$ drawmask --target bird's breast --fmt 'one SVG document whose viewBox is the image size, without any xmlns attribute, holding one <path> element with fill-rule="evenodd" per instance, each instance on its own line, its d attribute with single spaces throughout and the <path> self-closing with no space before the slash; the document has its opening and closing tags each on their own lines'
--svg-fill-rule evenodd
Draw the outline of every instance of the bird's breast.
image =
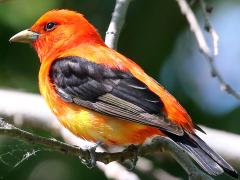
<svg viewBox="0 0 240 180">
<path fill-rule="evenodd" d="M 51 81 L 49 74 L 50 64 L 46 63 L 41 66 L 39 74 L 39 83 L 40 91 L 42 95 L 46 101 L 51 110 L 55 115 L 62 125 L 79 137 L 87 140 L 95 142 L 100 141 L 106 144 L 111 145 L 111 144 L 118 145 L 141 144 L 148 138 L 158 134 L 163 135 L 158 129 L 147 126 L 140 124 L 131 122 L 127 120 L 115 118 L 111 116 L 104 115 L 94 111 L 75 104 L 64 101 L 60 96 L 56 93 L 55 88 Z"/>
</svg>

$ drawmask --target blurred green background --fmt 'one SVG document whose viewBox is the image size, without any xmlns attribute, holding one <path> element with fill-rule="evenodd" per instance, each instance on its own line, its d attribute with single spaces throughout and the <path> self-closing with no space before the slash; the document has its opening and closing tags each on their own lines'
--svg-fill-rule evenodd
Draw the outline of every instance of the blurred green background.
<svg viewBox="0 0 240 180">
<path fill-rule="evenodd" d="M 199 52 L 194 38 L 190 32 L 187 22 L 180 12 L 179 8 L 174 0 L 158 1 L 134 0 L 130 5 L 127 16 L 119 41 L 118 48 L 119 52 L 134 60 L 143 67 L 145 71 L 156 79 L 162 84 L 180 101 L 190 114 L 196 123 L 240 134 L 239 122 L 240 110 L 238 101 L 220 90 L 218 82 L 210 76 L 210 72 L 207 63 Z M 67 8 L 83 13 L 88 20 L 96 26 L 103 38 L 110 21 L 115 2 L 110 0 L 8 0 L 0 0 L 0 88 L 9 88 L 23 91 L 39 93 L 37 83 L 37 77 L 40 64 L 37 55 L 29 45 L 19 44 L 10 44 L 8 41 L 10 37 L 18 32 L 31 26 L 39 16 L 51 9 Z M 0 179 L 36 180 L 41 179 L 51 180 L 96 179 L 105 179 L 104 174 L 97 169 L 87 169 L 81 164 L 78 158 L 66 156 L 53 152 L 40 151 L 14 168 L 24 154 L 40 148 L 30 146 L 18 141 L 2 137 L 0 147 Z M 216 65 L 220 70 L 227 81 L 236 89 L 240 91 L 240 57 L 239 35 L 240 29 L 240 4 L 239 0 L 219 1 L 208 1 L 214 8 L 211 19 L 220 36 L 219 55 L 216 60 Z M 185 172 L 174 161 L 166 162 L 162 161 L 155 164 L 163 169 L 178 177 L 187 178 Z M 192 6 L 199 17 L 202 22 L 198 4 Z M 225 175 L 217 179 L 226 179 Z M 37 132 L 32 130 L 37 133 L 48 134 L 45 132 Z"/>
</svg>

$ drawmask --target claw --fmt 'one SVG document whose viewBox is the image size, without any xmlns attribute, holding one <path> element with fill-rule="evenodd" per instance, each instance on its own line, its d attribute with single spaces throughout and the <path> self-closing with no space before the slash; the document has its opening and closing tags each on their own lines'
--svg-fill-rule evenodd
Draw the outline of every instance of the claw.
<svg viewBox="0 0 240 180">
<path fill-rule="evenodd" d="M 95 155 L 97 147 L 101 146 L 103 143 L 99 141 L 100 142 L 95 143 L 97 144 L 92 147 L 88 148 L 89 154 L 90 152 L 90 159 L 82 159 L 84 158 L 79 157 L 81 160 L 82 164 L 83 164 L 89 168 L 92 168 L 96 167 L 96 153 Z"/>
<path fill-rule="evenodd" d="M 129 159 L 129 162 L 128 160 L 130 167 L 126 168 L 130 171 L 133 171 L 135 169 L 138 159 L 138 157 L 140 153 L 141 145 L 139 146 L 131 145 L 126 149 L 130 149 L 128 148 L 132 149 L 133 153 L 134 153 L 132 159 Z"/>
</svg>

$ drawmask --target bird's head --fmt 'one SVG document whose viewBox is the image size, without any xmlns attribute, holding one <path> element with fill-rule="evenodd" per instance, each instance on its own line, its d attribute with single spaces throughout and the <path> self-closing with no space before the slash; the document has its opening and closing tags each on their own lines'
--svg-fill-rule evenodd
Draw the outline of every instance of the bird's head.
<svg viewBox="0 0 240 180">
<path fill-rule="evenodd" d="M 68 49 L 73 48 L 83 43 L 88 43 L 105 44 L 96 30 L 83 16 L 83 15 L 74 11 L 66 10 L 53 10 L 46 13 L 39 18 L 31 28 L 22 31 L 10 38 L 9 42 L 15 42 L 30 43 L 36 50 L 41 61 L 46 59 L 53 55 L 56 55 L 63 52 Z"/>
</svg>

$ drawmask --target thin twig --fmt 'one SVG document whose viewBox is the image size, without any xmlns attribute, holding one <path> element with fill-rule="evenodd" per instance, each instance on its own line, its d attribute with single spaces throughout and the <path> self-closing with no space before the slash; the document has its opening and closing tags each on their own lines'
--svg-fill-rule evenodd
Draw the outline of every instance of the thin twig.
<svg viewBox="0 0 240 180">
<path fill-rule="evenodd" d="M 218 47 L 219 37 L 217 33 L 211 24 L 209 20 L 209 12 L 210 14 L 212 10 L 207 10 L 211 8 L 209 6 L 208 8 L 204 0 L 199 0 L 200 2 L 201 7 L 203 14 L 205 22 L 205 29 L 211 36 L 212 41 L 212 45 L 213 55 L 216 56 L 218 55 Z"/>
<path fill-rule="evenodd" d="M 106 33 L 105 40 L 105 44 L 109 47 L 113 49 L 117 49 L 118 38 L 119 38 L 120 33 L 125 21 L 125 18 L 129 4 L 132 0 L 116 0 L 116 4 L 114 10 L 114 11 L 112 14 L 112 18 L 107 31 Z"/>
<path fill-rule="evenodd" d="M 190 7 L 186 1 L 187 0 L 176 0 L 181 10 L 182 14 L 184 14 L 187 19 L 187 20 L 189 23 L 191 31 L 193 32 L 195 36 L 199 47 L 202 52 L 207 56 L 211 57 L 211 55 L 210 48 L 208 46 L 202 31 L 196 18 L 193 12 Z"/>
<path fill-rule="evenodd" d="M 184 14 L 190 26 L 191 31 L 194 33 L 196 39 L 201 52 L 206 58 L 210 66 L 212 76 L 216 78 L 220 82 L 220 86 L 221 90 L 222 90 L 235 97 L 235 98 L 240 100 L 240 94 L 234 90 L 234 88 L 227 83 L 222 76 L 214 64 L 214 58 L 218 53 L 218 36 L 216 32 L 212 27 L 209 20 L 207 11 L 206 10 L 206 6 L 204 0 L 200 0 L 201 4 L 202 9 L 204 7 L 203 12 L 205 19 L 206 26 L 208 29 L 212 39 L 213 43 L 213 53 L 211 53 L 210 49 L 207 43 L 199 24 L 192 10 L 186 0 L 176 0 L 181 10 L 182 14 Z"/>
</svg>

